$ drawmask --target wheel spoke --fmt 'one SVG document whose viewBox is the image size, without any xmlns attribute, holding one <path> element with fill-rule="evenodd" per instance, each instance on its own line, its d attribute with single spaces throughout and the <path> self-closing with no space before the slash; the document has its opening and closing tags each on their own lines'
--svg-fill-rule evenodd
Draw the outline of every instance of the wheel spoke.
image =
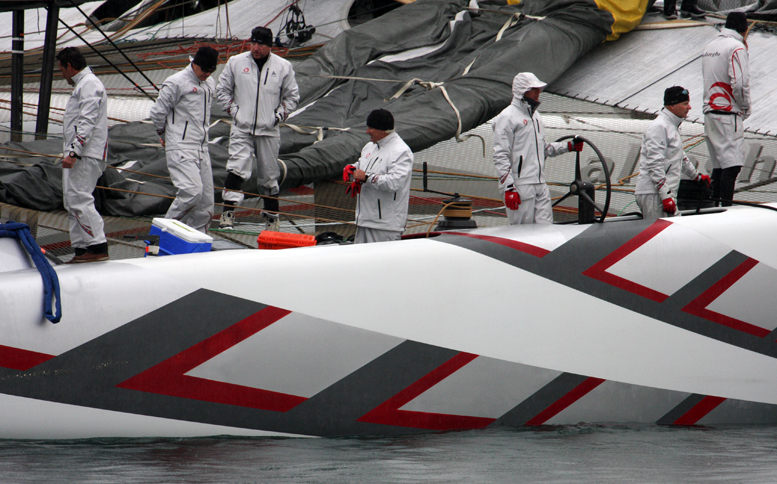
<svg viewBox="0 0 777 484">
<path fill-rule="evenodd" d="M 554 207 L 573 194 L 572 193 L 570 190 L 569 192 L 562 196 L 562 197 L 552 204 L 552 207 Z"/>
<path fill-rule="evenodd" d="M 604 214 L 604 212 L 602 208 L 584 192 L 581 191 L 579 195 L 589 203 L 597 210 L 601 213 Z"/>
</svg>

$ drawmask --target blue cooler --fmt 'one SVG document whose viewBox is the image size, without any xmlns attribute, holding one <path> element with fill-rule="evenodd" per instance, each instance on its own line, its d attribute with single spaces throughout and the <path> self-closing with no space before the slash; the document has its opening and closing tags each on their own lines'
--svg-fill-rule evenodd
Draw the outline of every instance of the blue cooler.
<svg viewBox="0 0 777 484">
<path fill-rule="evenodd" d="M 201 232 L 196 230 L 177 220 L 161 218 L 153 218 L 150 234 L 159 236 L 159 255 L 170 255 L 201 252 L 207 252 L 211 250 L 213 238 Z"/>
</svg>

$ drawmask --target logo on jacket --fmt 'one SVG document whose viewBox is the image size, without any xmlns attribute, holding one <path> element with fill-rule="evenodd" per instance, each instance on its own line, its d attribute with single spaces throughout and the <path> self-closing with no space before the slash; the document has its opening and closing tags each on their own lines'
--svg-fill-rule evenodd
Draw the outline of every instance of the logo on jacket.
<svg viewBox="0 0 777 484">
<path fill-rule="evenodd" d="M 523 122 L 524 126 L 528 124 L 528 120 L 524 119 Z"/>
<path fill-rule="evenodd" d="M 250 68 L 249 67 L 245 67 L 247 68 L 244 68 L 243 72 L 245 73 L 249 73 L 250 72 Z"/>
<path fill-rule="evenodd" d="M 272 77 L 277 77 L 276 72 L 274 71 L 271 73 Z"/>
<path fill-rule="evenodd" d="M 198 91 L 197 87 L 193 87 L 193 88 L 192 92 L 195 93 L 199 92 Z"/>
<path fill-rule="evenodd" d="M 710 88 L 709 106 L 714 110 L 730 111 L 732 108 L 731 103 L 732 105 L 733 92 L 732 88 L 729 84 L 721 82 L 715 82 Z M 718 104 L 717 100 L 725 101 L 725 104 Z"/>
</svg>

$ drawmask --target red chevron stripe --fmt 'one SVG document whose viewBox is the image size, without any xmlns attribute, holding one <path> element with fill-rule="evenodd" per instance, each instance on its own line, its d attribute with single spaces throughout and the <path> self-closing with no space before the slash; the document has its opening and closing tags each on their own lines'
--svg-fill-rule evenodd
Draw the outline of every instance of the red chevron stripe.
<svg viewBox="0 0 777 484">
<path fill-rule="evenodd" d="M 537 426 L 543 424 L 562 411 L 577 401 L 606 380 L 597 378 L 589 377 L 568 393 L 533 418 L 526 422 L 525 426 Z"/>
<path fill-rule="evenodd" d="M 737 330 L 759 337 L 764 337 L 770 334 L 770 330 L 707 309 L 706 307 L 732 286 L 748 272 L 759 263 L 758 261 L 749 258 L 745 261 L 682 309 L 685 312 L 731 328 Z"/>
<path fill-rule="evenodd" d="M 695 425 L 699 420 L 705 416 L 724 401 L 727 399 L 720 397 L 706 396 L 687 412 L 673 423 L 675 425 Z"/>
<path fill-rule="evenodd" d="M 669 296 L 639 284 L 615 275 L 605 272 L 611 267 L 646 243 L 665 229 L 669 227 L 671 223 L 665 220 L 659 219 L 646 229 L 591 267 L 582 273 L 587 276 L 644 297 L 657 302 L 663 302 Z"/>
<path fill-rule="evenodd" d="M 456 235 L 474 238 L 487 241 L 505 246 L 537 257 L 541 258 L 550 253 L 548 250 L 525 243 L 509 239 L 499 237 L 484 235 L 446 231 L 442 234 L 451 235 Z"/>
<path fill-rule="evenodd" d="M 403 406 L 455 372 L 476 358 L 477 355 L 462 352 L 458 354 L 357 420 L 361 422 L 381 424 L 442 431 L 446 430 L 484 428 L 496 419 L 435 413 L 398 410 Z"/>
<path fill-rule="evenodd" d="M 260 331 L 289 314 L 289 311 L 273 307 L 267 307 L 262 310 L 176 355 L 117 385 L 121 388 L 205 401 L 281 412 L 285 412 L 304 402 L 308 398 L 184 375 L 189 371 Z"/>
<path fill-rule="evenodd" d="M 49 360 L 56 356 L 7 346 L 0 345 L 0 367 L 18 370 L 25 371 Z"/>
</svg>

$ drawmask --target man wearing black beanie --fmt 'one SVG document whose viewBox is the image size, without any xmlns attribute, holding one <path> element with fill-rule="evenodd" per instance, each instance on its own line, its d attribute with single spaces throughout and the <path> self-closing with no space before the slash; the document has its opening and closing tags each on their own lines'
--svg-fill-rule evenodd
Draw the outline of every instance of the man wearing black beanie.
<svg viewBox="0 0 777 484">
<path fill-rule="evenodd" d="M 749 62 L 746 40 L 748 25 L 746 14 L 739 12 L 728 13 L 725 26 L 717 37 L 707 45 L 702 55 L 702 64 L 704 91 L 704 102 L 703 106 L 705 130 L 707 145 L 713 167 L 712 176 L 713 198 L 723 200 L 722 206 L 731 206 L 737 177 L 744 163 L 745 153 L 743 122 L 751 113 Z"/>
<path fill-rule="evenodd" d="M 176 196 L 165 217 L 178 220 L 202 232 L 207 232 L 214 212 L 214 187 L 208 141 L 211 105 L 216 85 L 211 75 L 217 68 L 218 52 L 210 46 L 199 47 L 189 66 L 166 79 L 150 112 L 150 116 L 165 150 L 168 169 L 173 183 L 177 190 Z"/>
<path fill-rule="evenodd" d="M 356 208 L 356 220 L 357 230 L 353 243 L 380 242 L 384 241 L 399 240 L 405 227 L 407 217 L 412 170 L 414 156 L 410 149 L 394 130 L 394 119 L 391 113 L 383 108 L 372 111 L 367 118 L 367 133 L 371 140 L 363 149 L 360 157 L 355 164 L 347 165 L 343 171 L 343 180 L 352 182 L 346 191 L 353 197 L 359 195 Z"/>
<path fill-rule="evenodd" d="M 684 152 L 679 127 L 691 109 L 689 91 L 681 86 L 673 86 L 666 89 L 664 95 L 664 108 L 660 111 L 658 116 L 649 126 L 644 135 L 640 154 L 639 165 L 640 170 L 637 177 L 635 195 L 637 203 L 642 213 L 643 220 L 655 220 L 661 217 L 677 215 L 676 196 L 682 173 L 701 184 L 709 186 L 710 178 L 698 172 Z"/>
</svg>

